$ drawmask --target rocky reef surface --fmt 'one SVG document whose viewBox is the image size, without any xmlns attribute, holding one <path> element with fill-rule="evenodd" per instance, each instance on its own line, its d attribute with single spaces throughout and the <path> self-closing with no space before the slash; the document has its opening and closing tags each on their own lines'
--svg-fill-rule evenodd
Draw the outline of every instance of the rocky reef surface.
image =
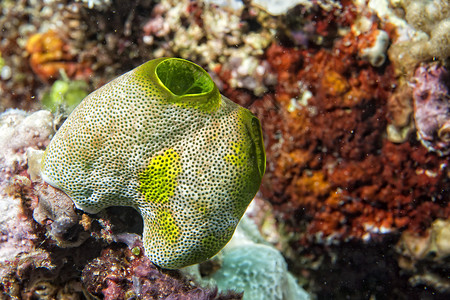
<svg viewBox="0 0 450 300">
<path fill-rule="evenodd" d="M 88 215 L 73 209 L 72 203 L 49 188 L 38 183 L 35 152 L 44 149 L 67 115 L 86 94 L 119 75 L 150 59 L 167 56 L 187 58 L 205 68 L 226 96 L 251 110 L 261 120 L 267 154 L 267 171 L 253 209 L 248 212 L 266 241 L 256 247 L 284 261 L 298 283 L 317 299 L 357 299 L 366 298 L 401 299 L 447 299 L 450 295 L 448 275 L 450 250 L 449 107 L 450 7 L 445 0 L 363 0 L 280 1 L 213 1 L 121 1 L 19 0 L 0 3 L 0 23 L 3 29 L 0 47 L 0 136 L 0 204 L 3 212 L 0 221 L 0 289 L 4 296 L 28 299 L 162 298 L 175 299 L 240 299 L 252 282 L 247 277 L 218 291 L 210 279 L 220 278 L 222 262 L 227 261 L 233 266 L 233 260 L 217 258 L 200 265 L 190 273 L 158 269 L 144 256 L 139 238 L 129 233 L 141 234 L 142 222 L 133 210 L 109 209 L 97 215 Z M 50 193 L 56 202 L 44 201 Z"/>
</svg>

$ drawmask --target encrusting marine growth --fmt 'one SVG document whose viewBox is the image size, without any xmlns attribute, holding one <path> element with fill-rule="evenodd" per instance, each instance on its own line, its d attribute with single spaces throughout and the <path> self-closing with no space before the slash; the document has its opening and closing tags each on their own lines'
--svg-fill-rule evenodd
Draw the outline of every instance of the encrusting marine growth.
<svg viewBox="0 0 450 300">
<path fill-rule="evenodd" d="M 119 77 L 87 96 L 61 127 L 45 151 L 41 167 L 42 178 L 49 184 L 62 190 L 73 200 L 78 209 L 91 213 L 96 213 L 109 206 L 132 206 L 140 212 L 144 221 L 143 239 L 146 255 L 156 264 L 164 268 L 179 268 L 200 262 L 214 255 L 228 242 L 245 210 L 258 190 L 265 168 L 265 153 L 259 120 L 251 113 L 220 94 L 217 87 L 205 70 L 193 63 L 179 58 L 163 58 L 150 61 Z"/>
</svg>

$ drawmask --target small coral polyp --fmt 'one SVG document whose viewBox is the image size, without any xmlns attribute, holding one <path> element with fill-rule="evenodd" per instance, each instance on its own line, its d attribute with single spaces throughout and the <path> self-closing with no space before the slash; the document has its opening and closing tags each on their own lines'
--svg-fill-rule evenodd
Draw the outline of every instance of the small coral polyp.
<svg viewBox="0 0 450 300">
<path fill-rule="evenodd" d="M 74 202 L 78 208 L 92 214 L 110 206 L 132 206 L 140 212 L 144 221 L 144 247 L 147 255 L 156 264 L 165 268 L 179 268 L 200 262 L 216 254 L 230 239 L 238 222 L 259 188 L 265 169 L 265 153 L 259 120 L 248 111 L 221 95 L 207 72 L 200 67 L 186 60 L 175 58 L 162 58 L 150 61 L 108 83 L 85 98 L 69 117 L 57 133 L 46 150 L 42 162 L 41 171 L 44 181 L 64 191 Z M 240 159 L 229 159 L 235 156 Z"/>
</svg>

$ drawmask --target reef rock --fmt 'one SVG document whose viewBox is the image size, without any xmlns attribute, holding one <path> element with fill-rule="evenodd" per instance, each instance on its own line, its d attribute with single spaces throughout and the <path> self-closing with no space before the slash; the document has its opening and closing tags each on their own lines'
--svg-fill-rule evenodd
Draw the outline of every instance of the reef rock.
<svg viewBox="0 0 450 300">
<path fill-rule="evenodd" d="M 435 151 L 441 155 L 445 155 L 450 153 L 450 97 L 449 93 L 450 89 L 450 74 L 444 66 L 435 63 L 430 65 L 425 65 L 417 68 L 413 80 L 414 116 L 417 133 L 418 138 L 428 150 Z"/>
<path fill-rule="evenodd" d="M 240 222 L 232 239 L 222 251 L 214 259 L 218 265 L 211 273 L 201 277 L 196 266 L 191 267 L 185 271 L 195 275 L 196 279 L 202 284 L 208 286 L 218 286 L 220 291 L 225 291 L 230 289 L 244 293 L 244 300 L 262 299 L 273 300 L 309 300 L 310 297 L 307 292 L 300 287 L 292 275 L 287 271 L 287 264 L 281 253 L 263 239 L 252 219 L 244 215 Z"/>
</svg>

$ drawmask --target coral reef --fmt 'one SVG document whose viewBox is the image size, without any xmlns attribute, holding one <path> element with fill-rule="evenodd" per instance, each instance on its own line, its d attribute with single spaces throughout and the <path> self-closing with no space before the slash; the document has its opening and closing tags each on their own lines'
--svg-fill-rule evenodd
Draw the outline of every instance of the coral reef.
<svg viewBox="0 0 450 300">
<path fill-rule="evenodd" d="M 394 65 L 388 60 L 378 67 L 365 60 L 361 54 L 373 40 L 379 30 L 384 30 L 391 38 L 393 30 L 369 15 L 358 21 L 369 23 L 355 25 L 334 39 L 331 49 L 310 47 L 303 49 L 289 47 L 289 43 L 273 43 L 266 52 L 267 59 L 279 76 L 275 93 L 265 95 L 263 99 L 252 103 L 251 109 L 261 116 L 267 146 L 268 166 L 262 189 L 263 195 L 273 203 L 276 216 L 293 236 L 290 243 L 295 253 L 284 252 L 294 261 L 298 260 L 298 256 L 311 258 L 302 262 L 311 267 L 312 281 L 330 284 L 334 277 L 323 275 L 330 271 L 329 266 L 317 269 L 315 258 L 328 260 L 327 255 L 319 254 L 313 245 L 324 244 L 331 253 L 329 259 L 337 258 L 336 269 L 346 267 L 347 251 L 365 252 L 368 243 L 390 257 L 389 263 L 380 269 L 381 273 L 389 272 L 390 279 L 396 278 L 398 270 L 393 252 L 388 250 L 393 237 L 407 229 L 423 235 L 436 218 L 448 219 L 450 215 L 448 171 L 447 159 L 425 149 L 410 133 L 414 131 L 413 114 L 413 87 L 408 86 L 408 78 L 400 78 L 400 85 L 394 75 Z M 361 271 L 349 267 L 348 272 L 338 272 L 349 282 L 349 292 L 329 290 L 322 285 L 317 292 L 323 298 L 346 296 L 352 297 L 352 287 L 365 285 L 355 277 Z M 381 285 L 382 279 L 373 277 L 364 281 L 369 284 L 364 289 L 386 297 L 392 287 L 396 292 L 409 287 L 407 283 L 398 280 L 398 286 Z M 387 120 L 398 126 L 396 144 L 386 139 L 385 132 L 389 128 Z M 430 78 L 430 92 L 435 89 L 442 91 L 440 95 L 449 95 L 444 86 L 437 85 L 437 78 Z M 374 265 L 382 259 L 376 252 L 369 252 L 364 263 Z M 342 26 L 355 24 L 356 20 L 349 17 L 334 21 Z M 407 73 L 414 74 L 413 64 Z M 406 293 L 414 294 L 417 290 L 412 289 Z"/>
<path fill-rule="evenodd" d="M 376 13 L 385 27 L 390 29 L 392 33 L 393 43 L 389 50 L 389 58 L 394 63 L 399 74 L 405 73 L 410 77 L 414 69 L 420 62 L 427 61 L 437 58 L 444 62 L 449 58 L 450 43 L 448 29 L 450 25 L 449 21 L 450 11 L 448 1 L 442 0 L 414 0 L 386 1 L 374 0 L 368 2 L 368 7 Z M 363 5 L 362 10 L 368 9 Z"/>
<path fill-rule="evenodd" d="M 268 143 L 268 173 L 263 182 L 264 195 L 273 201 L 285 222 L 293 222 L 293 229 L 302 228 L 301 224 L 308 219 L 306 238 L 328 243 L 355 238 L 369 241 L 375 236 L 402 230 L 405 226 L 421 231 L 429 226 L 434 218 L 448 216 L 450 208 L 446 200 L 448 188 L 446 160 L 426 151 L 413 140 L 402 145 L 396 145 L 385 140 L 387 99 L 393 96 L 392 64 L 383 72 L 379 72 L 366 62 L 358 58 L 360 47 L 359 39 L 364 39 L 364 34 L 355 35 L 353 30 L 336 40 L 332 50 L 300 50 L 290 49 L 274 43 L 267 51 L 267 57 L 273 68 L 278 71 L 279 79 L 274 100 L 269 94 L 262 102 L 254 102 L 252 109 L 262 117 L 265 134 L 274 133 L 265 138 Z M 425 208 L 430 219 L 425 219 L 423 213 Z M 304 217 L 293 217 L 299 214 Z"/>
<path fill-rule="evenodd" d="M 77 49 L 85 45 L 84 36 L 81 32 L 86 28 L 80 21 L 80 7 L 75 2 L 67 5 L 61 5 L 61 1 L 53 0 L 44 2 L 38 1 L 2 1 L 0 13 L 0 23 L 3 29 L 0 51 L 3 62 L 2 75 L 0 83 L 0 88 L 2 95 L 0 102 L 0 109 L 14 107 L 28 109 L 37 108 L 40 95 L 48 88 L 46 81 L 59 78 L 59 68 L 63 69 L 71 76 L 76 76 L 85 80 L 91 73 L 89 60 L 80 58 Z M 37 74 L 31 72 L 32 68 Z"/>
<path fill-rule="evenodd" d="M 217 292 L 217 288 L 212 290 L 199 288 L 195 286 L 187 279 L 182 277 L 178 271 L 169 272 L 160 270 L 154 265 L 150 261 L 143 253 L 142 245 L 135 244 L 132 249 L 121 247 L 109 247 L 103 250 L 100 256 L 87 264 L 82 273 L 82 280 L 90 294 L 97 296 L 103 296 L 103 299 L 129 299 L 133 298 L 140 299 L 206 299 L 228 300 L 242 299 L 242 294 L 231 292 L 224 294 Z M 140 252 L 137 255 L 132 252 Z"/>
<path fill-rule="evenodd" d="M 296 6 L 301 4 L 303 6 L 307 7 L 311 7 L 312 5 L 311 1 L 306 0 L 276 1 L 253 0 L 252 3 L 254 5 L 260 7 L 272 15 L 279 15 L 286 14 L 288 10 L 293 8 Z"/>
<path fill-rule="evenodd" d="M 268 65 L 262 58 L 265 49 L 273 37 L 273 33 L 269 27 L 263 27 L 258 18 L 262 13 L 255 12 L 242 19 L 240 15 L 244 13 L 242 9 L 236 11 L 220 9 L 211 4 L 197 3 L 186 1 L 165 0 L 155 6 L 152 13 L 152 17 L 143 27 L 144 35 L 143 39 L 146 44 L 159 48 L 154 54 L 159 57 L 166 56 L 181 56 L 196 62 L 219 75 L 217 79 L 221 79 L 233 88 L 244 88 L 250 90 L 257 95 L 261 95 L 268 90 L 268 86 L 273 82 Z M 188 20 L 190 26 L 184 28 L 182 20 Z"/>
<path fill-rule="evenodd" d="M 0 290 L 3 296 L 17 299 L 22 298 L 38 297 L 45 294 L 57 295 L 82 294 L 81 290 L 76 288 L 76 284 L 68 280 L 63 284 L 51 283 L 51 270 L 58 269 L 54 263 L 59 260 L 61 268 L 64 264 L 61 257 L 57 258 L 57 251 L 52 253 L 56 256 L 52 258 L 50 252 L 38 247 L 46 242 L 45 232 L 32 220 L 32 209 L 36 204 L 36 195 L 34 195 L 33 184 L 27 172 L 27 153 L 45 148 L 53 134 L 53 116 L 47 111 L 38 111 L 30 114 L 17 110 L 8 110 L 0 115 L 1 122 L 0 131 L 0 147 L 1 151 L 0 166 L 0 201 L 3 212 L 0 219 L 1 238 L 0 243 Z"/>
<path fill-rule="evenodd" d="M 219 290 L 224 291 L 231 289 L 238 291 L 242 291 L 244 295 L 243 299 L 265 299 L 306 300 L 311 298 L 303 289 L 299 287 L 294 278 L 287 270 L 287 265 L 283 257 L 280 252 L 265 241 L 260 234 L 256 225 L 246 214 L 240 222 L 232 239 L 222 251 L 215 257 L 211 261 L 203 263 L 198 266 L 194 266 L 184 271 L 192 275 L 204 285 L 218 286 Z"/>
<path fill-rule="evenodd" d="M 81 245 L 90 235 L 82 230 L 82 217 L 76 213 L 73 201 L 63 192 L 50 186 L 45 183 L 38 183 L 35 186 L 35 193 L 38 198 L 38 202 L 33 211 L 33 219 L 37 222 L 45 227 L 47 231 L 47 236 L 57 242 L 59 247 L 75 247 Z M 29 162 L 32 157 L 32 155 L 28 155 Z M 43 156 L 41 154 L 37 153 L 33 155 Z M 29 167 L 30 179 L 32 177 Z M 37 160 L 40 164 L 40 159 Z M 40 180 L 37 177 L 37 182 Z"/>
<path fill-rule="evenodd" d="M 389 39 L 388 35 L 385 31 L 381 30 L 374 30 L 371 37 L 368 37 L 361 39 L 364 43 L 368 43 L 368 45 L 361 45 L 359 54 L 362 59 L 369 61 L 371 65 L 375 67 L 379 67 L 383 65 L 386 59 L 385 53 L 387 49 L 389 43 Z"/>
<path fill-rule="evenodd" d="M 408 231 L 403 232 L 401 237 L 397 245 L 397 250 L 400 254 L 399 261 L 399 266 L 409 274 L 412 275 L 408 281 L 414 286 L 431 286 L 438 291 L 445 293 L 450 293 L 450 282 L 447 275 L 447 271 L 450 266 L 448 260 L 450 256 L 450 220 L 437 219 L 432 224 L 424 236 L 418 235 L 414 232 Z"/>
<path fill-rule="evenodd" d="M 400 79 L 398 86 L 394 92 L 387 98 L 387 110 L 388 124 L 386 128 L 388 140 L 395 143 L 401 143 L 407 141 L 415 128 L 413 118 L 413 111 L 412 88 L 408 82 L 404 79 Z"/>
<path fill-rule="evenodd" d="M 414 117 L 418 138 L 427 149 L 437 152 L 442 155 L 450 154 L 450 75 L 446 68 L 437 64 L 432 65 L 417 67 L 413 81 Z"/>
<path fill-rule="evenodd" d="M 412 40 L 399 42 L 393 45 L 391 57 L 398 57 L 398 60 L 410 60 L 399 53 L 405 54 L 418 62 L 430 60 L 436 57 L 444 62 L 450 55 L 450 5 L 448 1 L 442 0 L 429 0 L 425 1 L 411 0 L 404 0 L 398 1 L 397 5 L 403 9 L 405 13 L 405 20 L 416 29 L 424 33 L 421 39 L 416 41 Z"/>
<path fill-rule="evenodd" d="M 92 9 L 94 8 L 98 10 L 105 10 L 109 8 L 111 4 L 112 1 L 110 0 L 76 0 L 77 2 L 81 2 L 89 8 Z"/>
<path fill-rule="evenodd" d="M 24 199 L 20 198 L 20 189 L 31 190 L 32 184 L 31 180 L 26 176 L 26 152 L 32 149 L 43 149 L 48 144 L 50 136 L 53 134 L 52 123 L 53 118 L 49 112 L 45 111 L 39 111 L 29 115 L 22 111 L 14 110 L 9 110 L 0 114 L 0 204 L 2 211 L 0 222 L 0 262 L 12 261 L 15 257 L 21 253 L 32 253 L 34 244 L 38 237 L 34 231 L 33 223 L 22 207 Z"/>
<path fill-rule="evenodd" d="M 321 299 L 371 299 L 448 299 L 448 254 L 435 238 L 447 236 L 449 215 L 448 118 L 448 83 L 449 50 L 448 27 L 449 13 L 448 0 L 403 0 L 281 1 L 212 0 L 198 1 L 150 0 L 122 1 L 80 0 L 8 1 L 0 3 L 0 23 L 3 29 L 0 47 L 0 111 L 13 106 L 35 110 L 40 109 L 44 93 L 59 102 L 60 83 L 73 83 L 75 78 L 86 82 L 90 91 L 98 88 L 116 76 L 151 59 L 166 56 L 182 57 L 197 63 L 206 69 L 222 93 L 252 111 L 261 119 L 268 157 L 268 170 L 259 197 L 269 201 L 264 212 L 257 210 L 253 218 L 261 218 L 260 230 L 285 256 L 288 267 L 312 296 Z M 49 141 L 42 138 L 58 128 L 65 118 L 62 114 L 44 127 L 48 129 L 28 151 L 20 143 L 32 137 L 34 130 L 22 141 L 12 133 L 0 134 L 2 148 L 12 140 L 19 148 L 4 153 L 1 172 L 1 206 L 9 208 L 1 224 L 3 236 L 0 248 L 6 260 L 0 267 L 2 293 L 17 297 L 91 297 L 80 279 L 82 270 L 89 271 L 89 261 L 100 271 L 98 262 L 130 272 L 133 263 L 120 260 L 133 257 L 145 265 L 142 249 L 134 246 L 135 239 L 117 234 L 127 232 L 142 233 L 142 223 L 137 212 L 110 208 L 96 216 L 77 212 L 69 202 L 50 202 L 52 191 L 36 183 L 39 152 Z M 59 71 L 41 79 L 31 67 L 27 43 L 53 31 L 65 56 L 62 67 L 75 66 L 76 72 L 68 68 L 69 81 L 63 80 Z M 98 276 L 97 287 L 88 286 L 99 298 L 111 295 L 137 295 L 133 288 L 161 280 L 133 274 L 141 279 L 133 283 L 133 277 L 119 276 L 118 271 Z M 200 267 L 202 275 L 219 272 L 220 258 Z M 16 112 L 13 118 L 28 118 L 29 114 Z M 34 70 L 56 61 L 42 61 Z M 127 243 L 131 250 L 119 245 L 119 241 Z M 42 56 L 44 52 L 35 51 L 34 56 Z M 42 119 L 49 116 L 40 112 Z"/>
<path fill-rule="evenodd" d="M 450 41 L 449 30 L 450 11 L 448 1 L 435 0 L 419 1 L 413 0 L 385 1 L 371 0 L 368 5 L 378 16 L 391 37 L 392 43 L 388 51 L 389 58 L 395 68 L 396 76 L 398 76 L 398 87 L 389 100 L 388 113 L 390 117 L 387 129 L 388 139 L 393 142 L 403 142 L 407 141 L 414 128 L 413 118 L 409 117 L 412 106 L 412 91 L 408 86 L 408 82 L 412 81 L 416 69 L 421 62 L 430 62 L 434 60 L 440 60 L 441 64 L 448 65 L 448 58 L 450 54 Z"/>
<path fill-rule="evenodd" d="M 75 211 L 72 201 L 62 193 L 54 195 L 55 189 L 38 185 L 29 178 L 36 177 L 35 170 L 27 169 L 27 156 L 30 164 L 35 164 L 39 161 L 37 150 L 45 148 L 53 134 L 53 117 L 49 111 L 40 111 L 30 114 L 17 110 L 10 110 L 0 115 L 0 146 L 2 155 L 0 159 L 0 204 L 4 211 L 0 219 L 1 238 L 0 243 L 0 292 L 3 297 L 21 299 L 51 298 L 90 299 L 91 295 L 102 296 L 106 299 L 128 299 L 132 296 L 144 299 L 176 298 L 181 299 L 242 299 L 242 294 L 230 292 L 217 293 L 217 289 L 203 289 L 177 272 L 161 271 L 146 258 L 140 239 L 126 234 L 120 234 L 120 230 L 132 232 L 136 222 L 141 217 L 132 209 L 109 210 L 98 216 L 89 216 Z M 64 205 L 64 197 L 70 201 Z M 50 203 L 50 198 L 57 201 Z"/>
</svg>

